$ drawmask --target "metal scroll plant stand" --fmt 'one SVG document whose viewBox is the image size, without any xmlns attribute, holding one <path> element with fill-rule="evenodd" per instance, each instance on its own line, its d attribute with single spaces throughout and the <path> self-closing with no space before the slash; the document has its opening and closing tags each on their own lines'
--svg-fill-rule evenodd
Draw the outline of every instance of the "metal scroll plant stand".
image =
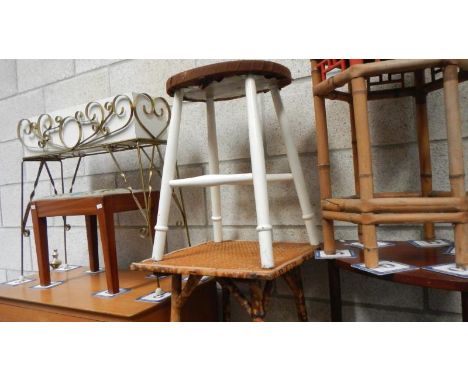
<svg viewBox="0 0 468 382">
<path fill-rule="evenodd" d="M 163 138 L 171 117 L 171 108 L 164 98 L 158 97 L 154 98 L 147 94 L 141 93 L 136 95 L 134 102 L 128 95 L 118 95 L 111 101 L 104 104 L 94 101 L 87 104 L 84 111 L 77 111 L 74 116 L 63 117 L 59 116 L 53 117 L 49 114 L 41 114 L 35 122 L 28 119 L 20 120 L 17 127 L 17 137 L 28 151 L 38 153 L 23 158 L 21 170 L 21 250 L 20 281 L 26 279 L 24 275 L 24 237 L 30 237 L 30 230 L 26 228 L 33 200 L 43 169 L 46 170 L 54 195 L 60 195 L 47 162 L 60 162 L 61 193 L 65 193 L 64 173 L 62 160 L 70 158 L 78 158 L 77 162 L 68 192 L 72 193 L 80 165 L 83 157 L 109 153 L 127 189 L 132 195 L 145 222 L 145 226 L 140 229 L 140 237 L 144 238 L 149 237 L 152 243 L 149 207 L 151 203 L 151 181 L 155 172 L 161 177 L 161 169 L 155 165 L 155 150 L 163 167 L 164 160 L 159 146 L 167 144 Z M 128 178 L 114 153 L 136 149 L 138 160 L 139 182 L 144 194 L 144 206 L 139 202 L 134 193 L 134 188 L 130 185 Z M 24 208 L 24 166 L 26 162 L 40 162 L 26 208 Z M 148 137 L 131 139 L 115 142 L 108 141 L 129 127 L 136 120 Z M 182 221 L 176 224 L 184 227 L 189 247 L 191 244 L 182 190 L 173 193 L 173 199 L 180 213 Z M 156 136 L 143 123 L 143 116 L 155 118 L 165 124 Z M 65 216 L 63 219 L 64 261 L 68 265 L 67 242 L 67 233 L 71 228 Z M 73 129 L 77 140 L 71 144 L 65 141 L 65 129 Z M 121 122 L 111 130 L 108 125 L 115 120 Z M 83 127 L 91 127 L 91 133 L 85 137 Z M 144 157 L 148 163 L 146 171 Z M 54 135 L 59 136 L 54 141 Z M 177 177 L 179 172 L 177 167 Z"/>
</svg>

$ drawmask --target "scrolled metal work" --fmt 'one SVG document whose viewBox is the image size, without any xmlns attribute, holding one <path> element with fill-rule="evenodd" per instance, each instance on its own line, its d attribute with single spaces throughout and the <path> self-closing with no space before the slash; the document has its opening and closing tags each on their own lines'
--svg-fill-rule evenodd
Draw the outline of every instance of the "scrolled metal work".
<svg viewBox="0 0 468 382">
<path fill-rule="evenodd" d="M 49 114 L 41 114 L 36 120 L 24 119 L 20 120 L 17 126 L 17 135 L 22 144 L 31 152 L 65 152 L 95 147 L 109 142 L 118 141 L 118 135 L 124 133 L 126 129 L 138 126 L 145 132 L 146 138 L 159 139 L 165 132 L 169 123 L 171 114 L 170 107 L 166 100 L 161 97 L 152 97 L 145 93 L 133 94 L 133 98 L 125 94 L 116 96 L 110 101 L 103 103 L 96 101 L 89 102 L 83 110 L 76 111 L 74 115 L 62 116 L 53 116 Z M 155 123 L 163 127 L 156 130 L 153 127 Z"/>
</svg>

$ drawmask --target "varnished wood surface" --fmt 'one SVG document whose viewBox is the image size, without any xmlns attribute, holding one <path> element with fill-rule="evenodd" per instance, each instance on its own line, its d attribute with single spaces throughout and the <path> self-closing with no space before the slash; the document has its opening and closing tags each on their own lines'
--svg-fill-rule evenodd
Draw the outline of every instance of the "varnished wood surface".
<svg viewBox="0 0 468 382">
<path fill-rule="evenodd" d="M 372 277 L 399 283 L 425 287 L 468 292 L 468 279 L 465 279 L 422 269 L 407 271 L 383 276 L 379 276 L 350 267 L 353 264 L 365 262 L 362 250 L 354 247 L 347 246 L 337 242 L 337 248 L 350 248 L 358 254 L 358 258 L 344 258 L 334 260 L 336 265 L 343 269 L 366 275 Z M 379 248 L 380 261 L 385 260 L 395 261 L 419 267 L 423 267 L 438 264 L 455 263 L 455 256 L 443 254 L 447 247 L 437 248 L 418 248 L 407 242 L 395 242 L 395 246 Z"/>
<path fill-rule="evenodd" d="M 38 284 L 38 280 L 33 282 L 13 287 L 5 284 L 0 284 L 0 321 L 170 321 L 170 298 L 160 303 L 152 303 L 135 301 L 140 297 L 150 293 L 157 287 L 154 279 L 145 279 L 146 273 L 140 272 L 120 271 L 119 276 L 122 288 L 131 288 L 130 292 L 109 299 L 96 297 L 92 294 L 107 289 L 105 272 L 91 275 L 83 272 L 87 269 L 83 267 L 66 273 L 51 272 L 52 280 L 64 280 L 64 284 L 50 289 L 36 290 L 30 287 Z M 182 313 L 182 321 L 217 321 L 216 292 L 214 281 L 207 281 L 199 286 L 186 306 Z M 167 291 L 171 291 L 171 281 L 169 277 L 161 280 L 161 287 Z"/>
</svg>

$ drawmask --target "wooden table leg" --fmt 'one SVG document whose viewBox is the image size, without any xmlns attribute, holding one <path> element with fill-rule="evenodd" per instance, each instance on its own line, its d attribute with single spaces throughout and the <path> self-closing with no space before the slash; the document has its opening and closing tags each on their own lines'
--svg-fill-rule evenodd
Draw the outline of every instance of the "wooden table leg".
<svg viewBox="0 0 468 382">
<path fill-rule="evenodd" d="M 330 296 L 331 318 L 331 322 L 342 322 L 342 312 L 341 289 L 340 274 L 339 269 L 334 260 L 329 260 L 328 263 L 329 290 Z"/>
<path fill-rule="evenodd" d="M 39 274 L 40 284 L 42 286 L 48 286 L 51 282 L 50 273 L 49 254 L 48 247 L 47 224 L 47 218 L 43 217 L 39 218 L 36 210 L 34 205 L 31 210 L 31 214 L 33 226 L 37 256 Z"/>
<path fill-rule="evenodd" d="M 112 213 L 105 212 L 105 208 L 99 208 L 97 216 L 99 223 L 99 227 L 102 245 L 106 276 L 108 291 L 109 293 L 114 294 L 119 293 L 120 289 L 119 290 L 118 268 L 116 252 L 114 218 Z"/>
<path fill-rule="evenodd" d="M 306 308 L 305 299 L 301 274 L 300 268 L 298 267 L 294 269 L 283 275 L 284 279 L 293 293 L 296 305 L 297 312 L 299 321 L 305 322 L 308 321 L 307 309 Z"/>
<path fill-rule="evenodd" d="M 86 228 L 88 247 L 89 259 L 89 263 L 90 271 L 95 272 L 99 271 L 99 265 L 98 246 L 97 223 L 97 217 L 94 215 L 85 215 L 86 224 Z"/>
<path fill-rule="evenodd" d="M 464 322 L 468 322 L 468 292 L 461 292 L 462 308 L 462 321 Z"/>
<path fill-rule="evenodd" d="M 230 292 L 228 288 L 222 287 L 222 321 L 227 322 L 231 321 L 231 309 Z"/>
<path fill-rule="evenodd" d="M 172 274 L 172 284 L 171 289 L 172 287 L 171 302 L 171 322 L 181 322 L 181 307 L 178 303 L 179 298 L 181 293 L 182 279 L 180 274 Z"/>
</svg>

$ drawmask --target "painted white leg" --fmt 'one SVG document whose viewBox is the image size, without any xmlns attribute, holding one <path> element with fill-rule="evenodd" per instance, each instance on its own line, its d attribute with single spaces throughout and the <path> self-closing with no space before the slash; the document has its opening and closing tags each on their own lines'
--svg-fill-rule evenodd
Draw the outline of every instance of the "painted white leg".
<svg viewBox="0 0 468 382">
<path fill-rule="evenodd" d="M 219 164 L 218 149 L 216 127 L 214 102 L 212 98 L 206 100 L 207 116 L 208 144 L 208 150 L 209 170 L 210 174 L 219 174 Z M 210 187 L 212 210 L 212 217 L 214 241 L 217 242 L 222 242 L 222 229 L 221 206 L 220 186 L 212 186 Z"/>
<path fill-rule="evenodd" d="M 164 162 L 161 184 L 159 204 L 157 216 L 157 222 L 155 228 L 155 237 L 153 249 L 152 258 L 157 261 L 162 260 L 164 254 L 168 227 L 168 223 L 170 208 L 172 197 L 172 189 L 169 182 L 175 178 L 176 164 L 178 145 L 183 96 L 182 91 L 177 91 L 174 96 L 174 100 L 172 110 L 172 115 L 169 127 Z"/>
<path fill-rule="evenodd" d="M 319 234 L 317 228 L 317 219 L 312 207 L 307 190 L 305 180 L 298 153 L 295 145 L 293 139 L 288 120 L 285 112 L 280 94 L 278 88 L 272 88 L 271 93 L 278 120 L 282 133 L 283 138 L 286 148 L 288 161 L 293 177 L 295 186 L 302 212 L 302 217 L 304 221 L 310 242 L 313 246 L 319 244 Z"/>
<path fill-rule="evenodd" d="M 257 218 L 257 228 L 259 240 L 261 262 L 262 268 L 274 268 L 272 228 L 270 221 L 267 186 L 264 151 L 263 142 L 262 131 L 258 109 L 255 79 L 249 75 L 246 80 L 246 94 L 248 114 L 249 137 L 253 179 L 254 192 Z"/>
</svg>

